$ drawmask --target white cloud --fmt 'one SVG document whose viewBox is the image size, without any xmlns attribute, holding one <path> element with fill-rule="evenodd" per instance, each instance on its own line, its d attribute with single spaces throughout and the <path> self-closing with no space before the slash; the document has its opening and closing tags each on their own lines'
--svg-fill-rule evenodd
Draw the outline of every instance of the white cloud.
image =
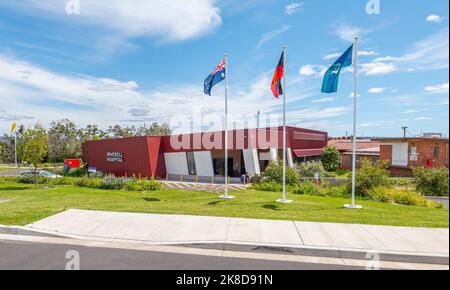
<svg viewBox="0 0 450 290">
<path fill-rule="evenodd" d="M 373 87 L 375 88 L 370 88 L 368 91 L 369 93 L 374 94 L 380 94 L 385 92 L 388 88 L 384 87 Z"/>
<path fill-rule="evenodd" d="M 330 108 L 319 109 L 315 108 L 311 108 L 295 111 L 287 112 L 286 116 L 290 119 L 302 118 L 300 119 L 302 120 L 311 119 L 322 119 L 331 118 L 339 116 L 346 114 L 349 110 L 348 108 L 342 107 L 332 107 Z"/>
<path fill-rule="evenodd" d="M 292 15 L 299 11 L 301 11 L 303 7 L 304 3 L 302 2 L 295 2 L 290 4 L 285 7 L 285 13 L 289 15 Z"/>
<path fill-rule="evenodd" d="M 362 51 L 358 51 L 358 56 L 376 56 L 380 54 L 372 50 L 360 50 Z"/>
<path fill-rule="evenodd" d="M 319 77 L 323 77 L 327 69 L 325 66 L 319 65 L 314 65 L 309 64 L 302 66 L 299 70 L 299 74 L 303 76 L 313 76 L 318 78 Z"/>
<path fill-rule="evenodd" d="M 358 56 L 375 56 L 379 55 L 378 53 L 372 50 L 366 51 L 368 50 L 361 50 L 363 51 L 358 51 Z M 338 58 L 343 54 L 339 52 L 335 53 L 332 53 L 324 56 L 323 59 L 324 60 L 333 60 Z"/>
<path fill-rule="evenodd" d="M 104 34 L 111 34 L 118 38 L 126 38 L 144 37 L 157 38 L 170 42 L 181 41 L 201 36 L 221 25 L 222 21 L 219 10 L 213 0 L 173 0 L 169 1 L 147 0 L 124 1 L 120 0 L 97 0 L 81 1 L 80 14 L 71 18 L 66 15 L 65 7 L 68 0 L 24 0 L 19 4 L 9 1 L 20 9 L 27 8 L 36 16 L 57 18 L 62 21 L 69 21 L 76 17 L 76 22 L 106 30 Z"/>
<path fill-rule="evenodd" d="M 449 83 L 442 83 L 444 84 L 440 84 L 431 86 L 427 86 L 425 89 L 426 92 L 433 93 L 449 93 Z"/>
<path fill-rule="evenodd" d="M 364 29 L 357 26 L 342 25 L 337 27 L 335 31 L 335 34 L 343 40 L 349 42 L 353 42 L 355 37 L 361 37 L 366 33 Z"/>
<path fill-rule="evenodd" d="M 422 71 L 444 69 L 448 69 L 449 65 L 449 37 L 448 28 L 446 28 L 414 44 L 409 50 L 410 52 L 397 57 L 391 56 L 381 57 L 374 60 L 375 63 L 387 63 L 390 65 L 400 66 L 401 69 L 409 72 L 418 71 Z"/>
<path fill-rule="evenodd" d="M 437 23 L 441 23 L 444 19 L 444 18 L 440 16 L 435 14 L 430 14 L 432 15 L 427 16 L 426 21 L 428 22 Z"/>
<path fill-rule="evenodd" d="M 431 120 L 433 119 L 430 117 L 429 117 L 421 116 L 423 117 L 419 117 L 414 120 L 422 121 L 426 121 Z"/>
<path fill-rule="evenodd" d="M 27 126 L 39 121 L 45 126 L 54 120 L 67 118 L 75 121 L 78 125 L 83 126 L 93 122 L 103 128 L 116 124 L 125 125 L 133 125 L 154 122 L 170 122 L 171 117 L 185 114 L 191 119 L 194 107 L 200 106 L 204 114 L 210 114 L 219 119 L 223 117 L 223 92 L 220 87 L 215 89 L 211 97 L 203 95 L 202 84 L 167 84 L 147 92 L 140 91 L 138 83 L 131 80 L 124 81 L 110 78 L 99 78 L 92 76 L 58 73 L 39 66 L 10 57 L 0 55 L 0 96 L 2 100 L 0 111 L 0 120 L 10 120 L 13 113 L 22 119 L 21 124 Z M 271 72 L 256 77 L 248 84 L 235 84 L 230 91 L 229 102 L 230 120 L 235 120 L 238 127 L 249 121 L 249 126 L 255 126 L 256 119 L 255 115 L 257 110 L 273 114 L 274 121 L 271 125 L 277 126 L 281 123 L 280 113 L 282 102 L 272 96 L 270 90 Z M 300 111 L 302 117 L 310 119 L 325 118 L 339 114 L 340 110 L 332 108 Z M 293 103 L 314 95 L 307 87 L 300 91 L 291 86 L 290 92 L 289 103 Z M 7 132 L 9 124 L 5 122 L 0 122 L 0 131 Z M 190 126 L 188 125 L 182 128 L 189 131 Z"/>
<path fill-rule="evenodd" d="M 313 103 L 323 103 L 332 102 L 336 99 L 333 97 L 329 97 L 325 98 L 317 99 L 310 101 Z"/>
<path fill-rule="evenodd" d="M 424 110 L 410 109 L 408 109 L 400 113 L 403 114 L 411 114 L 421 112 Z"/>
<path fill-rule="evenodd" d="M 307 76 L 311 76 L 317 74 L 317 72 L 314 65 L 309 65 L 309 64 L 301 67 L 299 71 L 300 75 Z"/>
<path fill-rule="evenodd" d="M 284 25 L 279 29 L 268 32 L 263 34 L 257 44 L 257 48 L 259 48 L 263 45 L 268 42 L 272 39 L 279 35 L 284 33 L 290 29 L 291 27 L 287 25 Z"/>
<path fill-rule="evenodd" d="M 395 122 L 391 120 L 389 121 L 376 121 L 368 122 L 361 124 L 361 127 L 379 127 L 384 126 L 390 124 L 394 124 Z"/>
<path fill-rule="evenodd" d="M 334 53 L 326 55 L 323 58 L 323 60 L 330 60 L 339 58 L 342 54 L 343 53 L 336 52 L 338 53 Z"/>
<path fill-rule="evenodd" d="M 350 98 L 353 98 L 355 95 L 354 91 L 353 93 L 352 91 L 349 95 Z M 360 94 L 359 93 L 357 96 L 358 98 L 362 96 Z"/>
<path fill-rule="evenodd" d="M 393 63 L 373 62 L 372 63 L 368 63 L 362 64 L 362 72 L 366 74 L 367 75 L 384 75 L 389 74 L 397 70 L 397 67 Z"/>
</svg>

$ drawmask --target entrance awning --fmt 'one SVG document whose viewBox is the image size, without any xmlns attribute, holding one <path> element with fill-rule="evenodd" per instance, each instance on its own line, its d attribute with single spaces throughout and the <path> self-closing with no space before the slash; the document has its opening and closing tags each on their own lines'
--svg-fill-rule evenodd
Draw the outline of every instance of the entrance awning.
<svg viewBox="0 0 450 290">
<path fill-rule="evenodd" d="M 297 158 L 304 157 L 320 156 L 323 151 L 323 149 L 321 148 L 319 149 L 309 149 L 293 150 L 293 153 Z"/>
</svg>

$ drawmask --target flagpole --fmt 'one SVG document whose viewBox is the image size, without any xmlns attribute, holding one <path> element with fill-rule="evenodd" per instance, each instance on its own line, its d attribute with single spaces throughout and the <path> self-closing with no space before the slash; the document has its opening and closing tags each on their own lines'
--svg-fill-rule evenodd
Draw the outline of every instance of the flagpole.
<svg viewBox="0 0 450 290">
<path fill-rule="evenodd" d="M 286 197 L 286 145 L 287 141 L 286 140 L 286 83 L 287 85 L 286 78 L 286 52 L 287 46 L 284 46 L 283 49 L 283 177 L 282 175 L 283 183 L 283 196 L 281 200 L 277 200 L 277 202 L 282 203 L 292 203 L 292 200 L 287 200 Z"/>
<path fill-rule="evenodd" d="M 15 152 L 14 150 L 15 154 L 15 167 L 18 168 L 18 164 L 17 151 L 17 131 L 15 127 L 14 129 L 14 133 L 13 131 L 14 137 L 14 144 Z M 15 113 L 14 115 L 14 124 L 15 122 Z"/>
<path fill-rule="evenodd" d="M 224 195 L 220 196 L 220 198 L 225 199 L 232 199 L 235 197 L 233 196 L 228 195 L 228 186 L 229 188 L 228 181 L 228 54 L 224 54 L 225 68 L 225 162 L 224 166 L 225 172 L 224 176 L 225 178 L 225 191 Z"/>
<path fill-rule="evenodd" d="M 353 54 L 354 56 L 354 88 L 353 111 L 353 129 L 352 152 L 352 205 L 345 205 L 346 208 L 357 209 L 361 209 L 363 206 L 356 205 L 355 201 L 356 191 L 356 161 L 357 153 L 356 155 L 357 139 L 357 109 L 358 87 L 358 37 L 355 37 Z"/>
</svg>

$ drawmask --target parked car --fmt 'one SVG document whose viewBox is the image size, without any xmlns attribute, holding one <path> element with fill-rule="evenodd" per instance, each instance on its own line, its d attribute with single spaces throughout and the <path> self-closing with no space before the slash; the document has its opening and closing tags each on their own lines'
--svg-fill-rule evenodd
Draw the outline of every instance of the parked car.
<svg viewBox="0 0 450 290">
<path fill-rule="evenodd" d="M 55 178 L 62 178 L 63 176 L 56 174 L 50 172 L 45 170 L 38 170 L 37 173 L 40 177 L 41 176 L 54 179 Z M 27 171 L 22 171 L 20 174 L 21 176 L 32 175 L 34 176 L 35 172 L 34 170 L 25 170 Z"/>
</svg>

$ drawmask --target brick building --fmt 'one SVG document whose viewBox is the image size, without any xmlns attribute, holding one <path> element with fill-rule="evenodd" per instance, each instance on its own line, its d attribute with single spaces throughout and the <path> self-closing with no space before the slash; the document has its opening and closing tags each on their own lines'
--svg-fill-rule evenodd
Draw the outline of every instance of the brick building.
<svg viewBox="0 0 450 290">
<path fill-rule="evenodd" d="M 369 160 L 373 163 L 377 162 L 380 158 L 380 146 L 379 142 L 369 139 L 357 139 L 357 145 L 356 156 L 357 154 L 356 163 L 358 168 L 362 160 Z M 338 138 L 334 138 L 328 141 L 328 146 L 333 146 L 337 148 L 341 154 L 341 169 L 352 170 L 352 137 L 340 137 Z"/>
<path fill-rule="evenodd" d="M 433 137 L 413 137 L 411 138 L 381 138 L 376 141 L 380 142 L 380 159 L 388 162 L 389 168 L 393 176 L 412 176 L 412 169 L 416 167 L 428 167 L 430 168 L 449 167 L 449 138 Z"/>
</svg>

